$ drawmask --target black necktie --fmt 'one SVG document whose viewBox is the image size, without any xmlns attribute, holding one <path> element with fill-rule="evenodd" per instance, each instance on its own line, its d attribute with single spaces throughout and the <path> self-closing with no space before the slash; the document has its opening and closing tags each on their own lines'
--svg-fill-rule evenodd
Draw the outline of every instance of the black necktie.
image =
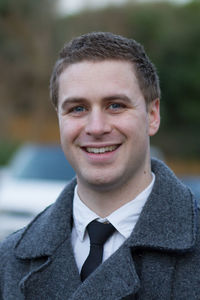
<svg viewBox="0 0 200 300">
<path fill-rule="evenodd" d="M 115 230 L 115 229 L 112 224 L 108 223 L 109 224 L 101 223 L 95 220 L 88 224 L 87 229 L 89 235 L 90 241 L 90 251 L 88 256 L 82 267 L 81 272 L 81 280 L 83 281 L 101 264 L 103 255 L 103 246 L 106 241 L 112 234 Z"/>
</svg>

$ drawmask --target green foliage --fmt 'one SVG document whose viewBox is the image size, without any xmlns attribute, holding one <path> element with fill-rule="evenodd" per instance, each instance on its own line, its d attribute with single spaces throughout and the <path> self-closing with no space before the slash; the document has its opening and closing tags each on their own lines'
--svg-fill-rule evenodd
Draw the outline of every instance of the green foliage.
<svg viewBox="0 0 200 300">
<path fill-rule="evenodd" d="M 0 166 L 6 165 L 9 161 L 11 157 L 19 146 L 19 142 L 8 140 L 5 139 L 0 141 Z"/>
<path fill-rule="evenodd" d="M 1 72 L 0 79 L 3 88 L 0 92 L 0 98 L 4 108 L 8 110 L 8 115 L 17 114 L 22 114 L 33 113 L 35 109 L 39 111 L 41 106 L 44 111 L 45 100 L 48 100 L 48 93 L 49 75 L 51 70 L 52 54 L 52 47 L 51 42 L 52 38 L 52 28 L 54 24 L 54 7 L 57 0 L 20 0 L 16 1 L 10 0 L 0 0 L 0 56 L 1 68 L 5 72 Z M 1 111 L 0 113 L 0 120 L 6 120 Z"/>
<path fill-rule="evenodd" d="M 18 14 L 22 17 L 29 18 L 30 16 L 32 20 L 33 15 L 37 16 L 38 18 L 45 14 L 49 14 L 50 11 L 53 12 L 54 5 L 53 4 L 54 0 L 42 0 L 44 1 L 36 0 L 20 0 L 16 1 L 10 0 L 0 0 L 0 15 L 4 17 L 8 15 L 14 14 Z"/>
</svg>

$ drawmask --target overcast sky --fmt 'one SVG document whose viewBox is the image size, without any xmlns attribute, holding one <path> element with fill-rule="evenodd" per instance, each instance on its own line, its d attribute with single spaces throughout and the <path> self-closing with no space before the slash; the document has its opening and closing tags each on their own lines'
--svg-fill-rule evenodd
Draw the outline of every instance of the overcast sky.
<svg viewBox="0 0 200 300">
<path fill-rule="evenodd" d="M 78 12 L 83 8 L 86 6 L 92 8 L 99 8 L 107 5 L 110 4 L 120 5 L 126 2 L 126 0 L 59 0 L 60 4 L 60 9 L 59 9 L 62 14 L 72 14 Z M 189 2 L 189 0 L 168 0 L 169 2 L 184 3 Z M 137 2 L 148 2 L 153 1 L 151 0 L 137 0 Z M 163 0 L 153 0 L 155 2 L 160 2 Z M 132 0 L 133 2 L 135 1 L 133 0 Z"/>
</svg>

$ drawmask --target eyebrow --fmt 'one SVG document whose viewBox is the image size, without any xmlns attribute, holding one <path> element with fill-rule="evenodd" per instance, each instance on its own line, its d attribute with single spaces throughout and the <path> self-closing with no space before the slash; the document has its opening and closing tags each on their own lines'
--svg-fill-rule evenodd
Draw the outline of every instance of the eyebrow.
<svg viewBox="0 0 200 300">
<path fill-rule="evenodd" d="M 116 95 L 107 96 L 103 98 L 103 101 L 110 101 L 117 100 L 121 100 L 128 103 L 129 104 L 131 103 L 131 99 L 127 96 L 123 94 L 114 94 Z"/>
</svg>

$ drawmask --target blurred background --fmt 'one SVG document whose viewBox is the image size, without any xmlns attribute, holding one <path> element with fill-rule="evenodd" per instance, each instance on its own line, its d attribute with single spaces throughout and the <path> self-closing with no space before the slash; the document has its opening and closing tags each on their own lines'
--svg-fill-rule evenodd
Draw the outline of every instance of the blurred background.
<svg viewBox="0 0 200 300">
<path fill-rule="evenodd" d="M 59 135 L 56 114 L 49 100 L 49 80 L 53 66 L 59 51 L 65 42 L 80 34 L 92 31 L 109 31 L 135 39 L 143 44 L 150 58 L 156 66 L 160 79 L 162 93 L 161 104 L 161 127 L 159 133 L 152 139 L 152 143 L 159 154 L 175 172 L 180 177 L 195 183 L 195 189 L 200 189 L 200 140 L 199 136 L 200 128 L 200 32 L 200 0 L 151 1 L 139 0 L 41 0 L 0 0 L 0 102 L 1 106 L 0 115 L 0 163 L 2 174 L 12 156 L 24 143 L 39 144 L 59 144 Z M 1 176 L 0 178 L 0 206 L 1 202 Z"/>
</svg>

